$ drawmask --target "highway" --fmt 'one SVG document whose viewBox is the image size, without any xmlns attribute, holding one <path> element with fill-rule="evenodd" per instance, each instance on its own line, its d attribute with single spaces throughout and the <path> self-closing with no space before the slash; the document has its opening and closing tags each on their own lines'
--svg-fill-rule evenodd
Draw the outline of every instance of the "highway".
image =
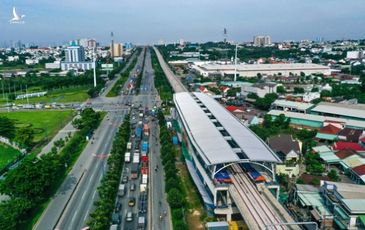
<svg viewBox="0 0 365 230">
<path fill-rule="evenodd" d="M 106 167 L 106 157 L 110 150 L 114 135 L 126 114 L 129 113 L 129 108 L 125 107 L 122 109 L 117 107 L 114 112 L 109 112 L 95 132 L 93 144 L 89 143 L 81 154 L 71 171 L 57 192 L 38 222 L 33 229 L 42 230 L 56 229 L 80 229 L 85 226 L 89 213 L 92 211 L 94 201 L 97 199 L 96 190 L 105 171 Z M 124 105 L 131 97 L 123 95 L 116 98 L 110 99 L 112 105 Z M 104 102 L 108 102 L 108 98 L 102 96 L 89 101 L 92 108 L 93 103 L 100 104 Z M 141 55 L 137 58 L 141 63 L 142 57 Z M 123 88 L 125 90 L 126 84 Z"/>
</svg>

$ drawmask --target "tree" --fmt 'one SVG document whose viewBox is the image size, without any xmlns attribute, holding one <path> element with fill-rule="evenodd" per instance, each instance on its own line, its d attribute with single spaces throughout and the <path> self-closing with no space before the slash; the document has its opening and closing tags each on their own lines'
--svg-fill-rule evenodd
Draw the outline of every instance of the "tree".
<svg viewBox="0 0 365 230">
<path fill-rule="evenodd" d="M 304 88 L 300 87 L 294 87 L 294 94 L 303 94 L 304 92 Z"/>
<path fill-rule="evenodd" d="M 14 141 L 19 144 L 25 147 L 29 147 L 28 148 L 32 146 L 34 135 L 34 129 L 30 127 L 22 127 L 16 131 L 16 133 Z"/>
<path fill-rule="evenodd" d="M 6 137 L 10 139 L 13 139 L 15 136 L 15 127 L 14 122 L 10 119 L 6 117 L 2 116 L 0 116 L 0 136 Z"/>
<path fill-rule="evenodd" d="M 333 169 L 332 168 L 328 174 L 329 179 L 333 181 L 338 181 L 339 179 L 339 177 L 337 171 Z"/>
<path fill-rule="evenodd" d="M 322 90 L 324 91 L 321 91 L 321 97 L 331 97 L 332 95 L 331 91 L 326 90 Z"/>
<path fill-rule="evenodd" d="M 285 94 L 286 92 L 285 88 L 283 88 L 285 87 L 281 85 L 277 87 L 277 93 L 281 94 Z"/>
<path fill-rule="evenodd" d="M 174 188 L 173 187 L 168 193 L 167 199 L 172 209 L 173 208 L 181 208 L 183 205 L 184 199 L 182 193 L 178 189 Z"/>
</svg>

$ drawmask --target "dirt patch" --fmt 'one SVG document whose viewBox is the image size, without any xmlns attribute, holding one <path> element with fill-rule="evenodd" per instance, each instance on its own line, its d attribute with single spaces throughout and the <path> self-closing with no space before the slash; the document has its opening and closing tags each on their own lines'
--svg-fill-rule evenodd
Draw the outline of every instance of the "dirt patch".
<svg viewBox="0 0 365 230">
<path fill-rule="evenodd" d="M 204 229 L 204 227 L 200 219 L 201 215 L 201 213 L 197 210 L 189 210 L 189 214 L 187 216 L 187 220 L 189 229 L 196 229 L 201 230 L 199 229 Z"/>
</svg>

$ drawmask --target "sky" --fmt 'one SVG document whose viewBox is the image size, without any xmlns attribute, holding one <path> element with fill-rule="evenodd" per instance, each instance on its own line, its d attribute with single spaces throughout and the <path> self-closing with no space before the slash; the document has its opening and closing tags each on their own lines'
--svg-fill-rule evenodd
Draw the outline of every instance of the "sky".
<svg viewBox="0 0 365 230">
<path fill-rule="evenodd" d="M 227 40 L 240 42 L 251 41 L 254 35 L 270 35 L 273 41 L 314 39 L 321 37 L 327 40 L 365 38 L 364 24 L 365 20 L 365 0 L 210 0 L 30 0 L 0 0 L 0 43 L 20 40 L 25 43 L 31 42 L 41 45 L 48 45 L 63 44 L 72 39 L 85 38 L 94 38 L 103 44 L 110 40 L 110 31 L 114 32 L 114 40 L 120 42 L 131 42 L 135 44 L 152 44 L 162 40 L 168 42 L 173 42 L 181 39 L 194 42 L 215 41 L 223 40 L 223 29 L 227 28 Z M 12 14 L 13 5 L 17 10 L 18 14 L 25 14 L 25 24 L 9 24 Z"/>
</svg>

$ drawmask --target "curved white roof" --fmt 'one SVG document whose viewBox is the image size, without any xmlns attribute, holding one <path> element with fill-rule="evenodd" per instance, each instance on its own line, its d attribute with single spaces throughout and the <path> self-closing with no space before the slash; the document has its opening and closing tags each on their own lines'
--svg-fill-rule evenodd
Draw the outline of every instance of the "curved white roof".
<svg viewBox="0 0 365 230">
<path fill-rule="evenodd" d="M 174 95 L 174 100 L 180 115 L 183 121 L 185 126 L 189 131 L 190 140 L 191 138 L 201 151 L 203 156 L 208 164 L 216 164 L 234 162 L 241 160 L 236 152 L 239 151 L 243 152 L 247 160 L 252 161 L 279 162 L 281 161 L 270 148 L 248 128 L 222 106 L 219 103 L 209 96 L 203 93 L 192 93 L 197 99 L 196 101 L 190 93 L 183 92 L 185 93 L 178 93 Z M 200 101 L 209 111 L 222 126 L 229 135 L 229 138 L 223 136 L 206 112 L 202 108 L 197 101 Z M 226 139 L 231 139 L 238 145 L 237 148 L 233 149 Z"/>
</svg>

